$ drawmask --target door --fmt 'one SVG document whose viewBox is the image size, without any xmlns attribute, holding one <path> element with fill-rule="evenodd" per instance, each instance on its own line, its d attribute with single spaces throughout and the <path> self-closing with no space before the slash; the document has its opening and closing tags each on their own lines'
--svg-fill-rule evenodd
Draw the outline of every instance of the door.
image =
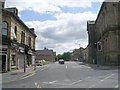
<svg viewBox="0 0 120 90">
<path fill-rule="evenodd" d="M 3 72 L 6 71 L 6 55 L 2 55 L 2 70 Z"/>
</svg>

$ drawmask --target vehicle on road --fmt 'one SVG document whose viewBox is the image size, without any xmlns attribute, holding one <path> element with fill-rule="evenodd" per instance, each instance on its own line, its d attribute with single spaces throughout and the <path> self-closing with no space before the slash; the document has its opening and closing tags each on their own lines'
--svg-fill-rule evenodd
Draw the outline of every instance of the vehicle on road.
<svg viewBox="0 0 120 90">
<path fill-rule="evenodd" d="M 59 62 L 59 64 L 64 64 L 64 60 L 62 59 L 60 59 Z"/>
</svg>

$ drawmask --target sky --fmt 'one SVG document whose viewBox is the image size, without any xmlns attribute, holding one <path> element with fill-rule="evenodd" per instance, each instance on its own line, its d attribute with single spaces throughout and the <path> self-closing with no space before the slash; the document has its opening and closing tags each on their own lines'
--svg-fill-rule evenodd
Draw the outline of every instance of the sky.
<svg viewBox="0 0 120 90">
<path fill-rule="evenodd" d="M 37 36 L 36 41 L 36 50 L 40 50 L 45 48 L 44 47 L 48 48 L 49 49 L 53 49 L 57 54 L 61 54 L 64 52 L 70 52 L 80 47 L 80 46 L 85 48 L 88 44 L 87 22 L 89 20 L 95 20 L 97 17 L 99 11 L 102 4 L 103 0 L 18 0 L 6 0 L 5 7 L 15 7 L 18 9 L 19 13 L 20 14 L 18 14 L 21 19 L 27 26 L 31 28 L 35 28 L 35 32 Z"/>
</svg>

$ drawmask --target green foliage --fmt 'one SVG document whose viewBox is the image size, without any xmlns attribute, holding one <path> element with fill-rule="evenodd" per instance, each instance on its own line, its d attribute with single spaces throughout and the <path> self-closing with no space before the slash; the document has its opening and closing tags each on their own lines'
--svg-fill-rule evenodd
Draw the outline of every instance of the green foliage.
<svg viewBox="0 0 120 90">
<path fill-rule="evenodd" d="M 71 53 L 69 52 L 64 52 L 63 54 L 59 54 L 57 55 L 58 61 L 60 59 L 64 59 L 65 61 L 69 61 L 71 58 Z"/>
<path fill-rule="evenodd" d="M 43 65 L 46 65 L 50 63 L 47 61 L 42 62 Z"/>
<path fill-rule="evenodd" d="M 60 59 L 63 59 L 63 55 L 62 54 L 58 54 L 57 57 L 58 61 Z"/>
</svg>

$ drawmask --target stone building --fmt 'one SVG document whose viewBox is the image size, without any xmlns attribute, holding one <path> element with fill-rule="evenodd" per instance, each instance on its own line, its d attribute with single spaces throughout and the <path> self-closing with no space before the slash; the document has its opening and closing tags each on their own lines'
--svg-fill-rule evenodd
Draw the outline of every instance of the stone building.
<svg viewBox="0 0 120 90">
<path fill-rule="evenodd" d="M 87 47 L 82 50 L 83 60 L 84 62 L 88 62 L 88 47 Z"/>
<path fill-rule="evenodd" d="M 76 61 L 84 61 L 83 55 L 83 51 L 84 49 L 85 48 L 81 47 L 78 49 L 74 49 L 72 53 L 71 60 Z"/>
<path fill-rule="evenodd" d="M 24 23 L 18 16 L 18 12 L 17 8 L 13 7 L 15 8 L 4 8 L 3 6 L 2 11 L 2 51 L 1 49 L 0 54 L 2 57 L 2 71 L 10 71 L 12 67 L 18 68 L 16 69 L 23 68 L 24 66 L 24 61 L 25 59 L 25 64 L 30 65 L 32 62 L 33 53 L 35 50 L 35 44 L 36 34 L 34 33 L 34 29 L 32 28 L 28 28 Z"/>
<path fill-rule="evenodd" d="M 37 61 L 38 60 L 46 60 L 51 62 L 55 62 L 56 60 L 56 52 L 55 52 L 52 50 L 50 50 L 46 48 L 43 49 L 45 50 L 36 50 L 36 56 L 35 60 Z"/>
<path fill-rule="evenodd" d="M 119 48 L 120 44 L 119 46 L 120 29 L 119 25 L 120 19 L 119 20 L 120 13 L 119 15 L 120 11 L 119 9 L 120 7 L 120 3 L 118 2 L 103 2 L 103 3 L 100 10 L 98 15 L 96 21 L 88 21 L 87 24 L 87 29 L 89 38 L 89 42 L 88 46 L 89 50 L 89 61 L 87 62 L 92 63 L 94 63 L 102 65 L 114 65 L 118 64 L 118 60 L 120 60 L 120 46 Z"/>
</svg>

